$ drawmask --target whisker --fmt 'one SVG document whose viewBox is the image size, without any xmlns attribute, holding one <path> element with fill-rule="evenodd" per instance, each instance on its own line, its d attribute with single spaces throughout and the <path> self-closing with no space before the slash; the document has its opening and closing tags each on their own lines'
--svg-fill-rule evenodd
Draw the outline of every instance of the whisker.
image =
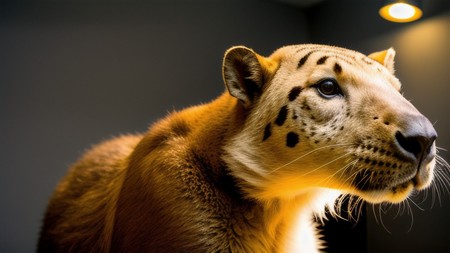
<svg viewBox="0 0 450 253">
<path fill-rule="evenodd" d="M 397 211 L 393 218 L 394 219 L 398 218 L 401 215 L 403 215 L 405 208 L 405 203 L 404 203 L 405 201 L 401 202 L 397 207 Z"/>
<path fill-rule="evenodd" d="M 448 163 L 441 157 L 437 155 L 436 156 L 436 163 L 437 165 L 435 169 L 435 179 L 433 183 L 433 188 L 436 196 L 437 196 L 439 203 L 440 207 L 442 205 L 441 200 L 441 191 L 444 192 L 444 191 L 448 194 L 450 194 L 450 190 L 448 186 L 449 184 L 450 186 L 450 180 L 449 171 L 450 167 Z"/>
<path fill-rule="evenodd" d="M 352 155 L 352 153 L 349 153 L 342 155 L 322 165 L 316 168 L 301 175 L 302 176 L 304 176 L 314 172 L 334 162 L 347 156 Z"/>
<path fill-rule="evenodd" d="M 440 207 L 441 205 L 441 199 L 440 192 L 440 188 L 443 189 L 445 188 L 447 191 L 448 193 L 448 189 L 445 183 L 443 182 L 441 176 L 440 178 L 440 173 L 437 169 L 434 183 L 435 187 L 434 188 L 438 199 L 439 205 Z"/>
<path fill-rule="evenodd" d="M 385 215 L 390 211 L 393 205 L 391 204 L 393 203 L 389 203 L 388 202 L 380 204 L 382 213 Z"/>
<path fill-rule="evenodd" d="M 357 218 L 358 221 L 359 219 L 363 214 L 363 210 L 364 212 L 363 208 L 366 206 L 364 205 L 365 201 L 361 198 L 359 197 L 358 196 L 357 201 L 359 201 L 360 205 L 359 203 L 360 206 Z"/>
<path fill-rule="evenodd" d="M 436 147 L 437 151 L 441 151 L 439 150 L 445 151 L 449 151 L 447 149 L 440 147 Z"/>
<path fill-rule="evenodd" d="M 364 203 L 363 199 L 357 196 L 354 196 L 352 195 L 349 201 L 349 205 L 348 209 L 349 217 L 351 220 L 355 221 L 355 225 L 357 223 L 362 214 L 364 205 L 362 204 Z M 353 214 L 355 211 L 356 210 L 355 216 L 354 218 Z M 356 201 L 353 200 L 356 199 Z"/>
<path fill-rule="evenodd" d="M 321 181 L 319 182 L 321 183 L 325 182 L 327 180 L 329 181 L 330 180 L 337 174 L 341 172 L 341 178 L 344 174 L 344 173 L 350 166 L 354 166 L 356 164 L 358 160 L 355 160 L 345 165 L 341 168 L 331 175 L 327 177 Z"/>
<path fill-rule="evenodd" d="M 335 206 L 335 211 L 334 215 L 339 218 L 343 220 L 348 221 L 348 219 L 342 216 L 342 206 L 344 203 L 344 201 L 347 197 L 348 199 L 349 194 L 342 194 L 337 200 Z"/>
<path fill-rule="evenodd" d="M 276 168 L 267 174 L 270 174 L 278 170 L 290 165 L 307 156 L 324 149 L 329 148 L 346 146 L 350 146 L 354 144 L 349 143 L 347 144 L 334 144 L 318 148 L 311 151 L 289 162 L 277 168 Z"/>
<path fill-rule="evenodd" d="M 408 228 L 407 233 L 409 233 L 412 229 L 414 222 L 414 215 L 412 209 L 410 205 L 410 201 L 415 205 L 417 206 L 415 207 L 418 207 L 413 200 L 412 200 L 408 198 L 407 199 L 407 200 L 403 202 L 405 202 L 407 207 L 408 207 L 408 213 L 410 214 L 411 220 L 409 230 Z M 418 208 L 422 210 L 424 210 L 420 208 L 420 207 Z"/>
<path fill-rule="evenodd" d="M 350 169 L 350 167 L 346 168 L 346 170 L 354 171 L 353 173 L 348 176 L 347 177 L 344 181 L 343 179 L 343 184 L 346 184 L 349 180 L 353 180 L 355 178 L 353 178 L 358 172 L 357 170 L 354 170 L 357 163 L 358 160 L 355 160 L 352 165 Z M 344 176 L 346 175 L 343 172 L 340 178 L 340 179 Z"/>
<path fill-rule="evenodd" d="M 413 228 L 415 219 L 414 214 L 415 208 L 421 211 L 425 210 L 422 206 L 431 196 L 431 208 L 438 201 L 440 205 L 444 193 L 450 194 L 450 165 L 445 159 L 436 154 L 436 164 L 434 172 L 434 179 L 430 187 L 426 188 L 421 195 L 419 191 L 414 191 L 402 202 L 398 204 L 393 204 L 388 202 L 384 202 L 379 204 L 375 204 L 367 203 L 371 206 L 367 210 L 372 210 L 376 223 L 382 226 L 387 233 L 392 234 L 391 230 L 388 228 L 389 222 L 385 224 L 385 215 L 396 219 L 404 215 L 410 216 L 410 223 L 407 227 L 407 233 L 411 232 Z M 373 183 L 377 179 L 377 175 L 370 171 L 364 172 L 361 176 L 355 177 L 364 169 L 358 165 L 358 159 L 348 159 L 345 165 L 338 169 L 331 175 L 322 181 L 330 180 L 336 177 L 345 184 L 350 183 L 353 185 L 357 179 L 362 188 L 367 184 Z M 342 218 L 341 212 L 346 211 L 348 214 L 344 220 L 358 222 L 363 211 L 365 200 L 358 196 L 349 194 L 342 194 L 336 202 L 336 207 L 337 215 Z M 315 169 L 316 170 L 338 160 L 348 156 L 348 154 L 345 154 Z M 437 151 L 447 151 L 446 149 L 437 147 Z M 346 203 L 345 210 L 342 208 Z"/>
<path fill-rule="evenodd" d="M 439 190 L 438 191 L 438 186 L 435 181 L 432 187 L 430 187 L 431 195 L 431 204 L 430 208 L 432 209 L 434 207 L 436 199 L 436 195 Z"/>
<path fill-rule="evenodd" d="M 375 205 L 373 204 L 371 204 L 372 210 L 376 223 L 379 224 L 379 221 L 377 217 L 375 209 Z"/>
<path fill-rule="evenodd" d="M 348 182 L 346 181 L 350 181 L 350 184 L 354 184 L 353 183 L 356 178 L 354 176 L 358 173 L 360 172 L 357 170 L 356 170 L 343 182 L 346 183 Z M 354 166 L 351 168 L 354 169 Z"/>
<path fill-rule="evenodd" d="M 422 205 L 428 198 L 428 196 L 430 188 L 435 187 L 435 183 L 433 181 L 433 186 L 425 189 L 423 192 L 421 201 L 417 204 L 419 205 Z"/>
<path fill-rule="evenodd" d="M 382 204 L 380 204 L 379 207 L 379 213 L 380 223 L 385 230 L 390 234 L 392 234 L 392 233 L 386 226 L 383 221 L 382 214 L 381 216 L 382 212 L 385 214 L 383 211 L 382 206 Z"/>
<path fill-rule="evenodd" d="M 411 201 L 414 206 L 416 206 L 419 210 L 424 211 L 426 210 L 424 209 L 417 204 L 410 198 L 408 196 L 407 200 Z M 410 208 L 409 208 L 410 210 L 412 209 Z M 407 202 L 409 201 L 404 201 Z M 409 207 L 409 202 L 408 205 Z"/>
</svg>

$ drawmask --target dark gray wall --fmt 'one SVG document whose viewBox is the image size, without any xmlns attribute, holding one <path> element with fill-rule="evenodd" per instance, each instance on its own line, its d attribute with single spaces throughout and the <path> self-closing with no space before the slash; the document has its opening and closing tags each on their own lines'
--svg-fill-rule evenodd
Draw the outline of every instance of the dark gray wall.
<svg viewBox="0 0 450 253">
<path fill-rule="evenodd" d="M 1 162 L 0 191 L 0 252 L 33 252 L 37 237 L 40 221 L 48 199 L 57 182 L 64 174 L 68 166 L 78 158 L 84 150 L 97 142 L 122 133 L 144 131 L 151 122 L 174 109 L 212 100 L 224 90 L 221 75 L 221 62 L 224 51 L 232 45 L 246 44 L 264 55 L 285 44 L 302 43 L 307 41 L 306 17 L 302 11 L 291 7 L 263 1 L 150 1 L 146 3 L 121 1 L 108 2 L 96 1 L 46 1 L 0 3 L 0 158 Z"/>
<path fill-rule="evenodd" d="M 346 47 L 350 47 L 368 53 L 384 49 L 392 46 L 397 50 L 396 63 L 397 75 L 402 82 L 405 97 L 411 100 L 414 105 L 433 122 L 439 135 L 437 145 L 443 148 L 450 150 L 450 120 L 449 113 L 450 103 L 448 97 L 450 93 L 450 1 L 444 0 L 434 0 L 424 1 L 425 19 L 409 24 L 395 24 L 382 20 L 373 10 L 377 8 L 377 1 L 342 0 L 340 1 L 328 1 L 310 10 L 308 14 L 310 21 L 311 40 L 322 43 L 335 44 Z M 440 196 L 430 191 L 413 196 L 410 201 L 399 206 L 383 207 L 388 213 L 380 215 L 379 206 L 368 206 L 367 216 L 368 222 L 368 252 L 372 253 L 379 252 L 387 253 L 392 252 L 449 252 L 450 248 L 449 232 L 450 222 L 450 195 L 448 191 L 440 187 Z M 449 161 L 449 151 L 442 151 L 438 153 Z"/>
</svg>

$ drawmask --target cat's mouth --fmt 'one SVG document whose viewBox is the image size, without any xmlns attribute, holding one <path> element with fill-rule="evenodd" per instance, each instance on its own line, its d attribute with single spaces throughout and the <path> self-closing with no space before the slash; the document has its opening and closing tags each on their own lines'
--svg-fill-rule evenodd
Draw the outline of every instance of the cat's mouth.
<svg viewBox="0 0 450 253">
<path fill-rule="evenodd" d="M 435 165 L 435 161 L 434 159 L 425 164 L 423 163 L 417 166 L 409 166 L 403 167 L 401 171 L 386 170 L 382 173 L 380 173 L 381 169 L 375 170 L 364 169 L 355 174 L 354 185 L 357 190 L 357 194 L 368 201 L 373 203 L 388 202 L 392 202 L 396 203 L 402 201 L 408 197 L 412 191 L 424 189 L 430 185 L 433 178 L 433 170 Z"/>
</svg>

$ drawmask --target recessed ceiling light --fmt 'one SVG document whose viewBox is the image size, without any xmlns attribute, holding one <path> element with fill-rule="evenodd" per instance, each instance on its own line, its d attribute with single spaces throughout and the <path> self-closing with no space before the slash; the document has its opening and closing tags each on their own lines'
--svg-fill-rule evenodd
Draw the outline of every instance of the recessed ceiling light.
<svg viewBox="0 0 450 253">
<path fill-rule="evenodd" d="M 401 22 L 399 23 L 410 22 L 419 19 L 422 15 L 422 11 L 419 7 L 418 1 L 387 1 L 385 5 L 379 10 L 379 14 L 385 19 L 394 22 Z"/>
</svg>

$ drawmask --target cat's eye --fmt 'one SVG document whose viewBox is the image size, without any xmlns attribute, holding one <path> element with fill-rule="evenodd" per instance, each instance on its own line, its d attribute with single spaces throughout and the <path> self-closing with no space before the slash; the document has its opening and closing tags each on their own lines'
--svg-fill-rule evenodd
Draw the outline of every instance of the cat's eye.
<svg viewBox="0 0 450 253">
<path fill-rule="evenodd" d="M 314 86 L 318 91 L 321 96 L 325 98 L 332 98 L 342 94 L 342 93 L 336 80 L 332 79 L 325 79 L 320 81 L 316 84 Z"/>
</svg>

